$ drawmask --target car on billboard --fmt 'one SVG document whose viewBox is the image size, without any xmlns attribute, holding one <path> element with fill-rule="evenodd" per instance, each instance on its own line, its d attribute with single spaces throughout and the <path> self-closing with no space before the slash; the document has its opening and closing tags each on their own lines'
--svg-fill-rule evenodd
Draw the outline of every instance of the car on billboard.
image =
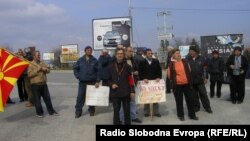
<svg viewBox="0 0 250 141">
<path fill-rule="evenodd" d="M 117 31 L 108 31 L 104 34 L 103 39 L 103 46 L 107 47 L 109 46 L 116 47 L 119 43 L 120 45 L 122 41 L 120 33 Z"/>
</svg>

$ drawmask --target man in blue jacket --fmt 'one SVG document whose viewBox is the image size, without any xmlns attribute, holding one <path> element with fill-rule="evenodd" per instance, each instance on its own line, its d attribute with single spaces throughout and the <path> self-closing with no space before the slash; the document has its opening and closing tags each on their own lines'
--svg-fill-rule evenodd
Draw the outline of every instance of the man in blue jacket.
<svg viewBox="0 0 250 141">
<path fill-rule="evenodd" d="M 78 94 L 75 107 L 76 111 L 75 112 L 75 118 L 79 118 L 82 114 L 82 109 L 84 105 L 86 94 L 86 86 L 89 85 L 95 85 L 95 87 L 99 87 L 99 80 L 100 82 L 99 75 L 100 69 L 98 61 L 93 55 L 92 57 L 92 47 L 88 46 L 86 46 L 85 49 L 85 55 L 78 59 L 75 65 L 74 66 L 74 73 L 75 77 L 79 80 Z M 93 106 L 89 106 L 89 109 L 88 109 L 90 116 L 94 116 L 95 111 L 95 107 Z"/>
</svg>

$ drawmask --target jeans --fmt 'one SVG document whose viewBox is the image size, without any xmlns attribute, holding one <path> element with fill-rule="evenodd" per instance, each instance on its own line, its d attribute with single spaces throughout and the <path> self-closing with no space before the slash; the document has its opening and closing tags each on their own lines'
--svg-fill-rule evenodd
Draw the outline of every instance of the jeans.
<svg viewBox="0 0 250 141">
<path fill-rule="evenodd" d="M 96 83 L 92 81 L 93 82 L 79 82 L 78 92 L 75 108 L 75 114 L 77 115 L 81 115 L 82 113 L 82 109 L 85 103 L 86 93 L 86 89 L 87 85 L 93 85 Z M 89 110 L 88 108 L 89 113 L 94 113 L 95 111 L 95 107 L 93 106 L 89 106 Z"/>
</svg>

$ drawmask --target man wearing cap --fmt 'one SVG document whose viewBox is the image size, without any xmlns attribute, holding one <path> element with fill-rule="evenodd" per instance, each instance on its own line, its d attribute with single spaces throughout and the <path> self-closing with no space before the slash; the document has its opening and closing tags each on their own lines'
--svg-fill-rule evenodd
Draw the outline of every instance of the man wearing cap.
<svg viewBox="0 0 250 141">
<path fill-rule="evenodd" d="M 84 105 L 86 94 L 86 89 L 87 85 L 95 85 L 95 87 L 99 87 L 99 83 L 100 79 L 99 77 L 100 69 L 98 61 L 93 55 L 92 57 L 92 47 L 88 46 L 86 46 L 85 49 L 85 55 L 78 59 L 76 63 L 73 68 L 74 72 L 74 75 L 79 81 L 78 93 L 75 108 L 75 118 L 79 118 L 82 114 L 82 109 Z M 93 106 L 89 106 L 89 109 L 88 109 L 90 116 L 94 116 L 95 111 L 95 107 Z"/>
<path fill-rule="evenodd" d="M 191 76 L 193 79 L 193 83 L 194 101 L 194 108 L 197 113 L 200 109 L 200 104 L 199 99 L 200 99 L 204 108 L 206 112 L 211 113 L 212 113 L 211 107 L 210 106 L 210 102 L 208 98 L 207 93 L 205 86 L 205 85 L 207 82 L 208 78 L 208 74 L 206 70 L 207 63 L 206 65 L 205 60 L 202 56 L 199 55 L 199 47 L 196 45 L 191 45 L 189 51 L 189 55 L 188 53 L 187 59 L 190 65 L 191 69 Z"/>
<path fill-rule="evenodd" d="M 234 50 L 234 54 L 229 56 L 229 57 L 226 64 L 228 72 L 229 75 L 232 76 L 231 94 L 231 99 L 233 104 L 236 104 L 236 101 L 239 105 L 240 104 L 243 102 L 245 94 L 245 79 L 247 70 L 249 66 L 248 67 L 248 62 L 246 57 L 245 57 L 241 54 L 242 50 L 242 48 L 240 47 L 235 47 Z"/>
</svg>

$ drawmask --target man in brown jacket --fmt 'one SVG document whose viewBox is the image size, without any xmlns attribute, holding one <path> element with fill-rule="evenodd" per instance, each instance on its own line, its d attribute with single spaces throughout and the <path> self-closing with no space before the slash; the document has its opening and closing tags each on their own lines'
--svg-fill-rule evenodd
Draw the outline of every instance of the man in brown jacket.
<svg viewBox="0 0 250 141">
<path fill-rule="evenodd" d="M 30 78 L 32 93 L 33 94 L 35 99 L 35 103 L 36 113 L 38 117 L 43 117 L 43 110 L 41 102 L 41 97 L 43 97 L 43 99 L 46 105 L 49 115 L 56 115 L 57 117 L 58 113 L 53 108 L 51 100 L 50 95 L 47 84 L 47 78 L 46 74 L 50 72 L 49 68 L 45 63 L 40 61 L 40 53 L 39 51 L 35 51 L 34 55 L 34 59 L 28 68 L 28 77 Z"/>
</svg>

